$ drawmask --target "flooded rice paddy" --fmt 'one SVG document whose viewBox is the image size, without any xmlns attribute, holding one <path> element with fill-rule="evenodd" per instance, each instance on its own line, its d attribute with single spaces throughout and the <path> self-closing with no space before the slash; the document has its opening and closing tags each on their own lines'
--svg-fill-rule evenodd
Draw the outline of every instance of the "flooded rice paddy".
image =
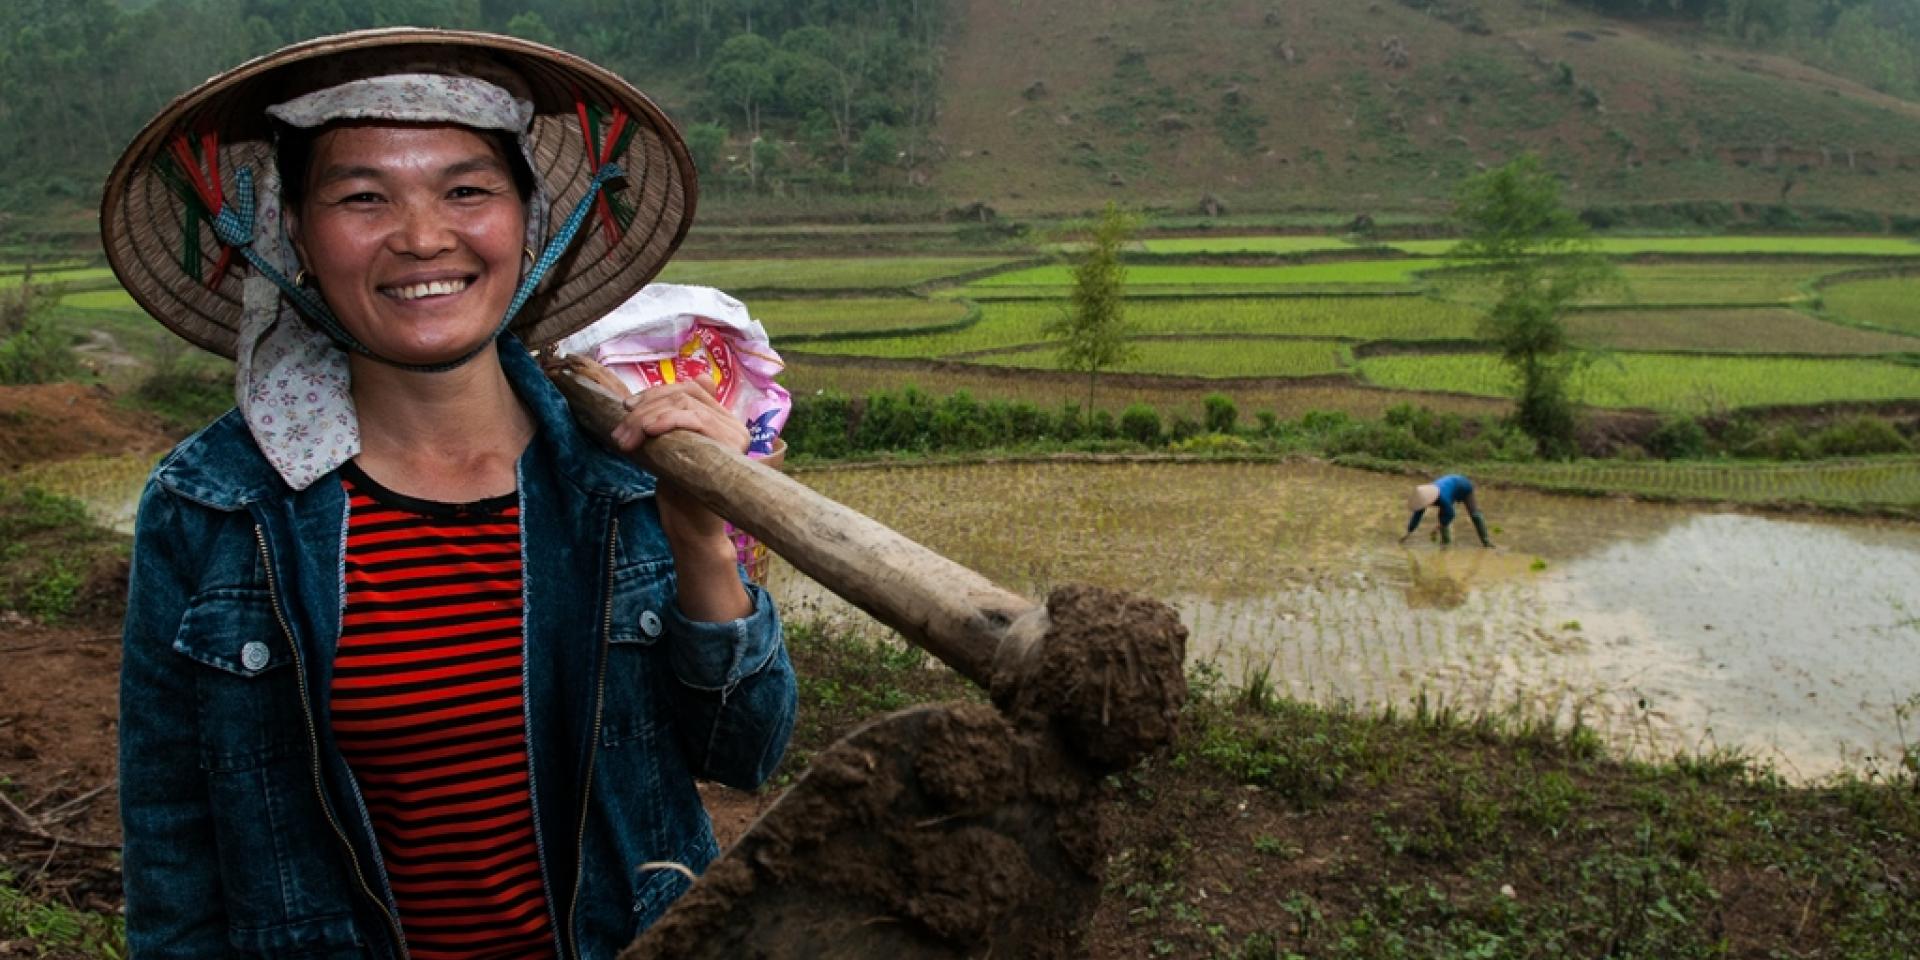
<svg viewBox="0 0 1920 960">
<path fill-rule="evenodd" d="M 1310 463 L 1050 463 L 831 469 L 801 473 L 804 482 L 1016 590 L 1038 597 L 1060 582 L 1093 582 L 1147 593 L 1173 604 L 1191 630 L 1190 660 L 1210 662 L 1237 681 L 1261 674 L 1282 694 L 1317 702 L 1403 707 L 1421 695 L 1470 713 L 1516 710 L 1596 727 L 1623 753 L 1646 758 L 1719 747 L 1762 757 L 1796 780 L 1886 763 L 1920 735 L 1920 719 L 1902 733 L 1894 708 L 1920 693 L 1920 524 L 1756 514 L 1486 488 L 1480 494 L 1498 548 L 1480 549 L 1463 515 L 1452 548 L 1428 540 L 1434 518 L 1404 547 L 1402 500 L 1412 480 Z M 23 471 L 15 478 L 79 497 L 103 524 L 129 532 L 140 486 L 154 457 L 76 460 Z M 878 633 L 880 626 L 776 559 L 770 584 L 789 619 L 824 618 Z"/>
<path fill-rule="evenodd" d="M 1409 480 L 1317 464 L 1038 463 L 828 470 L 802 474 L 805 482 L 1016 590 L 1038 597 L 1057 582 L 1088 581 L 1150 593 L 1176 606 L 1192 632 L 1189 655 L 1241 680 L 1261 672 L 1283 694 L 1318 702 L 1405 706 L 1421 695 L 1470 712 L 1516 710 L 1596 727 L 1623 753 L 1646 758 L 1725 747 L 1759 757 L 1796 780 L 1888 762 L 1920 729 L 1901 731 L 1894 708 L 1920 692 L 1920 524 L 1768 517 L 1706 509 L 1484 489 L 1480 496 L 1498 548 L 1481 549 L 1463 515 L 1450 549 L 1427 539 L 1434 517 L 1405 547 L 1395 543 L 1406 519 L 1401 506 Z M 777 562 L 771 584 L 790 617 L 824 616 L 878 631 L 873 622 Z"/>
</svg>

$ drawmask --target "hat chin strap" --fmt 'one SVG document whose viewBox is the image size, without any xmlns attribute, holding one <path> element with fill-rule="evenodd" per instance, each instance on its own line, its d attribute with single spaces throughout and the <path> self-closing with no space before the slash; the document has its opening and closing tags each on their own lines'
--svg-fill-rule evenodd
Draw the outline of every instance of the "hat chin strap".
<svg viewBox="0 0 1920 960">
<path fill-rule="evenodd" d="M 611 162 L 604 165 L 592 176 L 586 191 L 520 283 L 510 303 L 492 335 L 455 360 L 429 364 L 406 363 L 380 355 L 353 336 L 339 322 L 325 302 L 312 291 L 294 283 L 253 249 L 254 198 L 252 172 L 248 167 L 237 172 L 235 194 L 213 220 L 213 229 L 222 242 L 241 253 L 261 274 L 275 284 L 296 308 L 337 344 L 343 348 L 389 366 L 409 372 L 436 373 L 458 368 L 478 356 L 506 331 L 549 270 L 568 249 L 607 182 L 622 175 L 620 165 Z"/>
</svg>

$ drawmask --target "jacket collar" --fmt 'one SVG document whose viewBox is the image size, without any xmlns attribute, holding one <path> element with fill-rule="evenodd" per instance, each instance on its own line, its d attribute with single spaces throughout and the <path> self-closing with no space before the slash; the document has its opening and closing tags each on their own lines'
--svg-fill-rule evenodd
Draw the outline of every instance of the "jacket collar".
<svg viewBox="0 0 1920 960">
<path fill-rule="evenodd" d="M 502 366 L 509 382 L 538 424 L 535 444 L 542 444 L 557 473 L 586 494 L 608 496 L 623 503 L 653 495 L 655 477 L 588 439 L 574 421 L 562 395 L 548 381 L 530 352 L 512 335 L 503 335 L 498 342 Z M 259 451 L 237 409 L 182 442 L 156 469 L 154 481 L 175 494 L 218 510 L 238 510 L 268 498 L 289 496 L 294 493 Z"/>
</svg>

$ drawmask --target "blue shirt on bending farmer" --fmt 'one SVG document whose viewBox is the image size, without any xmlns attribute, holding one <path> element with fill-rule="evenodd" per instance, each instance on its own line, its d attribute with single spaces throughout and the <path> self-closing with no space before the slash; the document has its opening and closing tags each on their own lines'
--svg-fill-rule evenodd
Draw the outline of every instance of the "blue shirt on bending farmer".
<svg viewBox="0 0 1920 960">
<path fill-rule="evenodd" d="M 1484 547 L 1492 547 L 1483 516 L 1479 510 L 1472 481 L 1460 474 L 1448 474 L 1430 483 L 1416 486 L 1408 498 L 1408 506 L 1411 512 L 1406 531 L 1400 539 L 1402 543 L 1419 527 L 1427 507 L 1437 506 L 1439 510 L 1440 534 L 1443 543 L 1451 544 L 1450 527 L 1456 516 L 1455 503 L 1464 502 L 1475 528 Z"/>
</svg>

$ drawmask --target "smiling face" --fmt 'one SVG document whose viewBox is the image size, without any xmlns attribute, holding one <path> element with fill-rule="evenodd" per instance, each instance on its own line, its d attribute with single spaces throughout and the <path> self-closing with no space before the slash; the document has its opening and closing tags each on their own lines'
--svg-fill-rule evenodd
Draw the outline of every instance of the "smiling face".
<svg viewBox="0 0 1920 960">
<path fill-rule="evenodd" d="M 314 140 L 302 198 L 288 224 L 302 264 L 343 327 L 377 356 L 401 363 L 430 364 L 458 358 L 489 340 L 502 318 L 520 279 L 526 211 L 497 140 L 465 127 L 386 123 L 351 123 L 326 129 Z"/>
</svg>

